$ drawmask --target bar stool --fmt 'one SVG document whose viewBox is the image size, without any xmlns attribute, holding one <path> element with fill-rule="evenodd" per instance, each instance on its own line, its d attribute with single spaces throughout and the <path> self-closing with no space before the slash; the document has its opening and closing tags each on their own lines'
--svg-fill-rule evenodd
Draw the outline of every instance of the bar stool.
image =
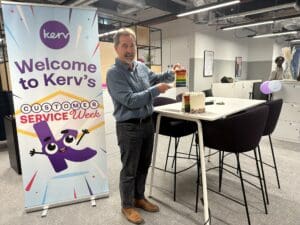
<svg viewBox="0 0 300 225">
<path fill-rule="evenodd" d="M 260 172 L 256 149 L 263 134 L 268 116 L 268 107 L 264 105 L 253 108 L 250 110 L 233 115 L 226 118 L 211 122 L 207 121 L 203 121 L 203 138 L 205 147 L 216 149 L 223 152 L 234 153 L 236 156 L 238 173 L 239 175 L 244 200 L 244 204 L 246 211 L 248 223 L 249 225 L 251 224 L 244 185 L 243 171 L 241 167 L 239 154 L 246 152 L 253 151 L 256 160 L 257 174 L 264 204 L 265 213 L 267 214 L 267 210 L 264 189 Z M 222 179 L 222 172 L 219 179 L 219 190 L 220 190 Z M 223 172 L 223 164 L 224 156 L 223 154 L 221 166 Z M 226 169 L 227 171 L 236 176 L 236 174 Z"/>
</svg>

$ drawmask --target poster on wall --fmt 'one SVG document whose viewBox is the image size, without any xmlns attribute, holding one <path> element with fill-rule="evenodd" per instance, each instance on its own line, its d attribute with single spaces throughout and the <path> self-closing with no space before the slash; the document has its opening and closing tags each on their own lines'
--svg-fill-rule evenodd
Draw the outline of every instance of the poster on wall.
<svg viewBox="0 0 300 225">
<path fill-rule="evenodd" d="M 236 57 L 235 60 L 235 77 L 241 77 L 242 73 L 242 57 Z"/>
<path fill-rule="evenodd" d="M 213 69 L 214 57 L 214 53 L 213 51 L 209 51 L 205 50 L 204 53 L 204 59 L 203 76 L 205 77 L 209 77 L 213 76 Z"/>
<path fill-rule="evenodd" d="M 88 9 L 72 8 L 22 3 L 2 2 L 2 7 L 9 61 L 15 114 L 20 153 L 22 171 L 23 187 L 25 194 L 25 211 L 31 211 L 53 206 L 61 205 L 108 196 L 109 192 L 108 182 L 105 140 L 103 98 L 101 86 L 100 63 L 98 35 L 98 21 L 96 9 Z"/>
</svg>

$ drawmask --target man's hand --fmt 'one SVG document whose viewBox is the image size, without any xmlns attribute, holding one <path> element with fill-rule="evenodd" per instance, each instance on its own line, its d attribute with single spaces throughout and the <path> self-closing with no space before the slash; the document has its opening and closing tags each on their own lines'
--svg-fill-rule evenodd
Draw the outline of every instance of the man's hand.
<svg viewBox="0 0 300 225">
<path fill-rule="evenodd" d="M 172 71 L 174 74 L 177 70 L 181 70 L 185 68 L 181 67 L 183 66 L 181 65 L 178 63 L 174 65 L 173 64 Z"/>
<path fill-rule="evenodd" d="M 169 85 L 171 84 L 163 83 L 159 83 L 157 86 L 160 93 L 164 93 L 173 86 Z"/>
</svg>

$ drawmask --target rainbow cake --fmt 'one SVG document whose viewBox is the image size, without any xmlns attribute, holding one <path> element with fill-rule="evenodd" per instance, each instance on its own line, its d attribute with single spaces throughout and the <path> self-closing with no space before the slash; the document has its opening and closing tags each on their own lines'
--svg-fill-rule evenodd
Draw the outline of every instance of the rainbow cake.
<svg viewBox="0 0 300 225">
<path fill-rule="evenodd" d="M 176 87 L 186 87 L 187 75 L 186 69 L 180 69 L 182 70 L 177 70 L 175 71 L 176 75 Z"/>
<path fill-rule="evenodd" d="M 205 112 L 205 94 L 202 92 L 185 92 L 182 97 L 182 108 L 184 112 L 195 113 L 200 113 Z"/>
</svg>

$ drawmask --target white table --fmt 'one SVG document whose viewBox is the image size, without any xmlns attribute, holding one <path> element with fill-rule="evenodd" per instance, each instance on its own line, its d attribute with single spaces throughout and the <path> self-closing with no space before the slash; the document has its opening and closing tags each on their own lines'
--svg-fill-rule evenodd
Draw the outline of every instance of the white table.
<svg viewBox="0 0 300 225">
<path fill-rule="evenodd" d="M 156 153 L 157 149 L 158 137 L 160 126 L 161 117 L 168 117 L 196 122 L 197 123 L 200 152 L 201 169 L 202 177 L 203 194 L 204 210 L 204 224 L 209 224 L 209 212 L 208 207 L 207 188 L 206 173 L 205 160 L 202 130 L 201 120 L 212 121 L 222 118 L 247 109 L 256 106 L 265 102 L 264 100 L 258 100 L 244 99 L 234 98 L 212 97 L 207 97 L 205 101 L 214 101 L 214 105 L 206 105 L 204 113 L 190 114 L 192 113 L 185 113 L 181 111 L 181 103 L 176 103 L 155 107 L 155 111 L 158 115 L 156 123 L 156 132 L 154 142 L 153 152 L 153 156 L 150 180 L 150 196 L 152 196 L 152 190 L 154 175 L 154 170 L 156 162 Z"/>
</svg>

